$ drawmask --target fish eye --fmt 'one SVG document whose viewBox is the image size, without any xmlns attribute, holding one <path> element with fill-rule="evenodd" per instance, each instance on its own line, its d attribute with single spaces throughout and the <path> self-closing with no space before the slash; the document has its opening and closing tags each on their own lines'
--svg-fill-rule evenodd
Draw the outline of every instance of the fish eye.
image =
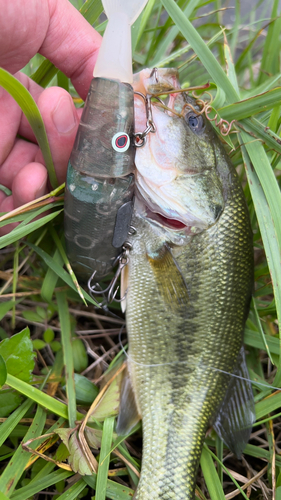
<svg viewBox="0 0 281 500">
<path fill-rule="evenodd" d="M 127 151 L 130 145 L 130 140 L 129 136 L 125 132 L 121 132 L 114 135 L 112 139 L 112 146 L 115 151 L 119 152 L 123 152 Z"/>
<path fill-rule="evenodd" d="M 204 121 L 202 115 L 198 115 L 192 112 L 190 112 L 185 115 L 185 120 L 186 122 L 189 126 L 195 133 L 200 133 L 203 129 L 204 131 Z"/>
</svg>

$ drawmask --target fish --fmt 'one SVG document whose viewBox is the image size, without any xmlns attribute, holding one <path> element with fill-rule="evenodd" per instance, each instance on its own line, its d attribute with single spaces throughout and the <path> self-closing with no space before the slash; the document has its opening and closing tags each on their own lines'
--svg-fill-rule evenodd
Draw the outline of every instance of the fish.
<svg viewBox="0 0 281 500">
<path fill-rule="evenodd" d="M 132 0 L 128 3 L 124 0 L 103 0 L 104 9 L 109 19 L 94 70 L 94 74 L 85 104 L 68 166 L 65 194 L 65 232 L 66 250 L 70 263 L 77 278 L 81 284 L 87 284 L 92 275 L 96 281 L 105 276 L 112 270 L 120 253 L 130 228 L 130 222 L 133 208 L 135 156 L 134 117 L 134 92 L 132 84 L 131 26 L 148 0 Z M 95 284 L 91 289 L 95 290 Z"/>
<path fill-rule="evenodd" d="M 245 198 L 236 172 L 215 132 L 193 97 L 181 92 L 177 70 L 161 68 L 157 70 L 145 69 L 137 75 L 134 88 L 150 98 L 153 120 L 156 131 L 147 135 L 145 146 L 136 151 L 135 204 L 132 223 L 135 232 L 128 237 L 131 247 L 128 264 L 123 279 L 123 286 L 128 288 L 126 298 L 126 320 L 128 336 L 127 374 L 124 378 L 116 432 L 125 436 L 141 417 L 143 432 L 143 454 L 140 480 L 134 496 L 134 500 L 193 500 L 195 496 L 196 476 L 206 432 L 211 424 L 231 449 L 239 458 L 248 440 L 255 417 L 252 391 L 247 370 L 243 345 L 243 334 L 253 287 L 253 246 L 251 226 Z M 136 95 L 135 102 L 136 130 L 142 130 L 147 118 L 142 99 Z"/>
</svg>

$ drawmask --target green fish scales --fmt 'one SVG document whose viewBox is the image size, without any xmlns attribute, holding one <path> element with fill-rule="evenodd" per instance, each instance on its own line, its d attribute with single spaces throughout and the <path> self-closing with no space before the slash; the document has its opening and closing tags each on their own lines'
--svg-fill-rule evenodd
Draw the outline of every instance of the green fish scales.
<svg viewBox="0 0 281 500">
<path fill-rule="evenodd" d="M 247 207 L 238 177 L 216 137 L 212 141 L 216 159 L 216 170 L 222 186 L 224 207 L 220 215 L 212 225 L 198 233 L 180 238 L 180 231 L 176 231 L 178 239 L 174 239 L 172 232 L 137 209 L 132 222 L 137 232 L 129 238 L 132 247 L 128 272 L 128 289 L 126 314 L 129 343 L 128 368 L 138 410 L 143 422 L 143 457 L 140 481 L 134 499 L 139 500 L 177 499 L 188 500 L 194 499 L 197 471 L 204 439 L 209 425 L 213 423 L 226 394 L 230 377 L 221 372 L 233 373 L 243 341 L 243 333 L 252 291 L 253 269 L 252 235 Z"/>
</svg>

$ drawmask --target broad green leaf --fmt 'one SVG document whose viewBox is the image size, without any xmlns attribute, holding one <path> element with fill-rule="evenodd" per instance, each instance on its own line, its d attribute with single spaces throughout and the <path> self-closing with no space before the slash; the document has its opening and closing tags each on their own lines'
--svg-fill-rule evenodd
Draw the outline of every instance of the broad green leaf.
<svg viewBox="0 0 281 500">
<path fill-rule="evenodd" d="M 8 312 L 14 307 L 15 303 L 14 299 L 6 302 L 0 303 L 0 321 L 2 320 L 7 313 Z"/>
<path fill-rule="evenodd" d="M 98 449 L 101 447 L 102 431 L 101 429 L 97 429 L 86 426 L 85 429 L 85 436 L 88 443 L 91 448 Z"/>
<path fill-rule="evenodd" d="M 82 339 L 78 338 L 75 338 L 72 340 L 73 358 L 74 371 L 79 373 L 83 371 L 87 368 L 88 364 L 88 356 L 85 345 Z"/>
<path fill-rule="evenodd" d="M 77 472 L 81 475 L 92 475 L 92 470 L 85 455 L 82 447 L 78 438 L 78 431 L 74 428 L 70 428 L 68 429 L 57 429 L 56 432 L 61 438 L 63 442 L 69 451 L 68 462 L 74 472 Z"/>
<path fill-rule="evenodd" d="M 5 361 L 0 353 L 0 388 L 4 385 L 7 377 L 7 369 Z M 1 412 L 1 407 L 2 409 L 1 400 L 1 392 L 0 395 L 0 414 Z"/>
<path fill-rule="evenodd" d="M 6 417 L 8 417 L 15 409 L 19 407 L 22 401 L 22 397 L 20 397 L 20 395 L 13 391 L 9 390 L 8 391 L 4 390 L 6 391 L 0 391 L 0 416 L 1 418 Z M 0 429 L 1 431 L 1 426 Z"/>
<path fill-rule="evenodd" d="M 25 329 L 9 338 L 3 340 L 0 344 L 0 353 L 6 363 L 7 372 L 21 380 L 28 382 L 31 380 L 31 373 L 34 368 L 34 355 L 32 342 L 30 339 L 30 335 L 29 328 L 25 328 Z"/>
<path fill-rule="evenodd" d="M 74 377 L 76 397 L 77 401 L 81 404 L 92 404 L 92 403 L 98 394 L 99 391 L 97 387 L 90 380 L 83 376 L 76 373 L 75 372 Z"/>
<path fill-rule="evenodd" d="M 53 163 L 44 123 L 36 103 L 31 95 L 23 85 L 12 75 L 0 67 L 0 84 L 16 101 L 21 108 L 31 127 L 42 152 L 52 187 L 54 188 L 58 186 L 56 175 Z"/>
<path fill-rule="evenodd" d="M 29 310 L 24 310 L 22 313 L 23 318 L 29 320 L 29 321 L 40 322 L 42 321 L 42 317 L 35 311 Z"/>
<path fill-rule="evenodd" d="M 120 384 L 121 378 L 119 374 L 113 381 L 108 388 L 101 400 L 89 418 L 88 422 L 95 421 L 103 421 L 106 417 L 115 416 L 117 415 L 119 410 L 120 396 Z"/>
</svg>

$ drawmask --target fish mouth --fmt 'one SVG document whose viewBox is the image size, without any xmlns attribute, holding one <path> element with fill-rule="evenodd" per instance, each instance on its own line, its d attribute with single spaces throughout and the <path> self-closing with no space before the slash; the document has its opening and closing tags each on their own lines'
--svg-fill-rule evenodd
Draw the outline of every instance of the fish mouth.
<svg viewBox="0 0 281 500">
<path fill-rule="evenodd" d="M 171 230 L 174 232 L 183 232 L 187 235 L 190 235 L 194 233 L 194 229 L 179 220 L 174 218 L 170 218 L 157 211 L 152 211 L 146 203 L 142 196 L 138 192 L 135 198 L 135 206 L 137 213 L 147 220 L 158 226 L 160 226 L 165 229 Z"/>
<path fill-rule="evenodd" d="M 156 222 L 169 229 L 176 230 L 184 230 L 188 228 L 185 224 L 178 220 L 174 219 L 168 218 L 159 213 L 155 212 L 151 212 L 146 206 L 147 218 Z"/>
</svg>

